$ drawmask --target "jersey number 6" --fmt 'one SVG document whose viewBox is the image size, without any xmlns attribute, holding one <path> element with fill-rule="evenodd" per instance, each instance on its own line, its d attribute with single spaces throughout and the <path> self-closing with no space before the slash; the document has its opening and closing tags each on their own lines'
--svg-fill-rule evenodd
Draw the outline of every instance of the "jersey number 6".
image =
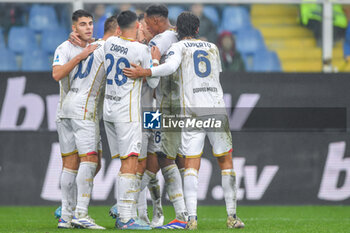
<svg viewBox="0 0 350 233">
<path fill-rule="evenodd" d="M 208 54 L 206 51 L 202 50 L 196 50 L 193 55 L 194 63 L 195 74 L 201 78 L 205 78 L 206 77 L 210 74 L 211 70 L 211 65 L 210 61 L 205 57 L 209 55 Z M 199 66 L 199 64 L 202 62 L 204 62 L 206 67 L 206 70 L 203 72 L 200 71 Z M 203 56 L 198 56 L 201 55 Z"/>
<path fill-rule="evenodd" d="M 115 83 L 119 86 L 123 85 L 127 80 L 127 76 L 124 75 L 123 72 L 122 68 L 120 68 L 120 64 L 123 63 L 125 68 L 130 68 L 130 64 L 128 60 L 126 58 L 122 57 L 118 59 L 116 63 L 116 72 L 114 77 Z M 107 59 L 105 60 L 110 60 L 110 63 L 108 67 L 107 68 L 107 72 L 106 76 L 108 77 L 108 75 L 111 71 L 113 67 L 114 63 L 114 56 L 111 54 L 107 54 L 105 58 Z M 107 84 L 111 85 L 113 84 L 113 80 L 111 79 L 107 79 Z M 121 79 L 119 79 L 119 76 L 121 76 Z"/>
</svg>

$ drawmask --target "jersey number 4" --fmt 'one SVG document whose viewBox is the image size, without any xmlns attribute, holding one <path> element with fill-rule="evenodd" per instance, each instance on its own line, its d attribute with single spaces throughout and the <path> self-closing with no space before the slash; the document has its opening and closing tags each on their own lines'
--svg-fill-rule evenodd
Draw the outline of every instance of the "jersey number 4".
<svg viewBox="0 0 350 233">
<path fill-rule="evenodd" d="M 130 68 L 130 64 L 128 60 L 126 58 L 122 57 L 118 59 L 115 66 L 116 72 L 114 78 L 116 85 L 120 86 L 127 82 L 127 75 L 126 77 L 123 73 L 123 69 L 119 67 L 123 63 L 125 68 Z M 107 69 L 106 73 L 107 77 L 112 70 L 115 63 L 115 60 L 113 55 L 111 54 L 107 54 L 105 58 L 107 59 L 105 60 L 110 60 L 110 63 Z M 107 79 L 107 83 L 108 85 L 112 85 L 113 83 L 113 79 Z"/>
<path fill-rule="evenodd" d="M 195 73 L 198 77 L 203 78 L 207 77 L 211 72 L 211 64 L 208 58 L 205 57 L 209 55 L 208 54 L 206 51 L 202 50 L 196 50 L 193 55 L 194 65 Z M 201 62 L 204 62 L 206 68 L 204 72 L 202 72 L 199 68 L 199 66 Z M 201 55 L 203 56 L 200 56 Z"/>
</svg>

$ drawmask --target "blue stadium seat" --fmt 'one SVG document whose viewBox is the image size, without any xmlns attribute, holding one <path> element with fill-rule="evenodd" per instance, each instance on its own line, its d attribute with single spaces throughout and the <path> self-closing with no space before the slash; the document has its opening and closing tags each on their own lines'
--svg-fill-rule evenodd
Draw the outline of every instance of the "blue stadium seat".
<svg viewBox="0 0 350 233">
<path fill-rule="evenodd" d="M 176 22 L 178 16 L 184 11 L 185 11 L 185 9 L 179 6 L 169 6 L 168 9 L 168 18 L 173 21 Z"/>
<path fill-rule="evenodd" d="M 238 7 L 232 6 L 224 9 L 221 24 L 219 30 L 220 32 L 224 30 L 230 31 L 232 33 L 236 33 L 239 29 L 243 28 L 247 28 L 251 27 L 250 15 L 249 14 L 247 9 L 243 7 Z"/>
<path fill-rule="evenodd" d="M 0 28 L 0 49 L 3 48 L 7 47 L 6 46 L 4 37 L 3 30 L 4 29 Z"/>
<path fill-rule="evenodd" d="M 58 27 L 58 21 L 57 16 L 55 10 L 52 6 L 40 5 L 33 5 L 31 9 L 30 8 L 29 19 L 29 24 L 28 22 L 29 27 L 33 29 L 36 32 L 41 32 L 46 29 L 53 27 Z"/>
<path fill-rule="evenodd" d="M 219 14 L 217 10 L 214 6 L 205 6 L 203 9 L 203 14 L 212 21 L 212 23 L 218 27 L 220 26 L 220 19 Z"/>
<path fill-rule="evenodd" d="M 0 49 L 0 71 L 18 71 L 19 69 L 16 61 L 16 57 L 14 53 L 10 50 L 5 48 Z"/>
<path fill-rule="evenodd" d="M 60 28 L 54 28 L 43 31 L 41 38 L 41 46 L 42 50 L 50 54 L 53 54 L 56 48 L 62 43 L 66 40 L 67 40 L 69 35 L 66 29 L 64 28 L 58 27 Z"/>
<path fill-rule="evenodd" d="M 254 54 L 253 61 L 253 70 L 251 71 L 258 72 L 282 72 L 280 61 L 277 54 L 273 51 L 263 50 L 259 50 Z"/>
<path fill-rule="evenodd" d="M 253 28 L 250 28 L 246 29 L 242 29 L 237 32 L 236 40 L 236 44 L 237 50 L 243 54 L 253 54 L 257 51 L 265 48 L 265 45 L 264 40 L 259 30 Z"/>
<path fill-rule="evenodd" d="M 49 64 L 49 59 L 47 55 L 44 51 L 37 49 L 39 50 L 28 51 L 30 52 L 25 52 L 22 57 L 22 71 L 50 71 L 51 69 L 50 62 Z"/>
<path fill-rule="evenodd" d="M 27 50 L 30 50 L 38 47 L 35 36 L 34 32 L 29 28 L 27 27 L 19 27 L 15 26 L 10 28 L 8 39 L 8 47 L 13 51 L 18 54 L 20 54 Z"/>
</svg>

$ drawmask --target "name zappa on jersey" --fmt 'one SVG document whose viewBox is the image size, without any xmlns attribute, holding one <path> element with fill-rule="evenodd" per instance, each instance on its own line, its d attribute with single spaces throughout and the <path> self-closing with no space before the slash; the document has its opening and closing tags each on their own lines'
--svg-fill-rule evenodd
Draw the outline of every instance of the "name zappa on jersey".
<svg viewBox="0 0 350 233">
<path fill-rule="evenodd" d="M 115 44 L 112 43 L 111 48 L 110 46 L 110 51 L 114 51 L 122 54 L 127 55 L 128 51 L 128 48 Z"/>
</svg>

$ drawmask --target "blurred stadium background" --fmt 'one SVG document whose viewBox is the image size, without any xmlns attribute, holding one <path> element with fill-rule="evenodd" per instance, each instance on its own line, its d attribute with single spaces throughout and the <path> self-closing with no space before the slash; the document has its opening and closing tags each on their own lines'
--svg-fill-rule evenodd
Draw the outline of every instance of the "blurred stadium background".
<svg viewBox="0 0 350 233">
<path fill-rule="evenodd" d="M 344 17 L 349 20 L 350 14 L 348 5 L 350 1 L 342 0 L 336 1 L 320 0 L 316 1 L 290 0 L 277 1 L 273 0 L 248 0 L 194 1 L 181 0 L 177 1 L 164 1 L 169 7 L 169 17 L 174 23 L 179 13 L 184 10 L 192 10 L 201 17 L 201 36 L 216 44 L 222 31 L 228 31 L 234 35 L 236 42 L 236 50 L 240 53 L 244 63 L 244 70 L 251 72 L 304 72 L 337 71 L 342 72 L 350 70 L 350 66 L 344 63 L 344 47 L 350 40 L 345 40 L 345 31 L 347 27 L 347 21 L 342 23 L 338 18 Z M 26 0 L 18 1 L 0 0 L 0 29 L 1 71 L 50 71 L 50 60 L 56 46 L 66 39 L 70 30 L 70 17 L 73 10 L 83 8 L 93 13 L 95 18 L 95 37 L 101 37 L 103 33 L 103 23 L 107 17 L 124 9 L 132 9 L 140 13 L 151 1 L 123 1 L 103 0 L 98 2 L 89 0 L 64 0 L 60 1 L 40 0 Z M 317 27 L 324 28 L 322 36 L 322 40 L 313 34 L 313 29 L 307 28 L 309 19 L 318 22 Z M 310 2 L 319 6 L 311 9 L 302 5 Z M 342 29 L 340 35 L 336 35 L 333 42 L 332 31 L 337 32 L 338 28 Z M 340 11 L 333 7 L 340 3 Z M 31 54 L 32 59 L 26 59 Z M 242 68 L 235 67 L 240 72 Z"/>
<path fill-rule="evenodd" d="M 327 222 L 324 232 L 346 232 L 350 227 L 349 215 L 344 216 L 350 205 L 350 159 L 348 146 L 349 138 L 350 80 L 349 76 L 350 34 L 348 23 L 350 19 L 350 0 L 216 0 L 191 1 L 187 0 L 163 1 L 169 7 L 169 17 L 173 23 L 183 10 L 191 10 L 201 17 L 200 36 L 219 45 L 224 67 L 221 79 L 229 112 L 234 148 L 234 161 L 238 183 L 238 205 L 242 208 L 243 218 L 251 225 L 254 232 L 296 232 L 301 220 L 290 217 L 289 212 L 297 214 L 304 211 L 303 219 L 310 220 L 314 225 L 306 226 L 309 222 L 303 222 L 304 232 L 323 232 L 312 226 Z M 58 100 L 58 85 L 51 77 L 51 65 L 55 48 L 67 38 L 71 27 L 70 17 L 73 11 L 82 8 L 94 14 L 94 36 L 100 38 L 105 18 L 128 8 L 140 13 L 153 1 L 121 0 L 63 0 L 59 1 L 41 0 L 0 1 L 0 222 L 11 221 L 10 225 L 0 228 L 0 232 L 8 232 L 18 223 L 13 220 L 21 210 L 13 211 L 6 206 L 23 206 L 50 205 L 44 211 L 46 215 L 59 204 L 60 196 L 59 179 L 61 162 L 55 123 L 56 104 Z M 218 165 L 211 155 L 211 148 L 206 145 L 200 173 L 199 205 L 224 205 Z M 96 178 L 91 205 L 110 205 L 114 203 L 117 188 L 115 176 L 121 163 L 117 160 L 111 161 L 103 131 L 104 151 L 103 167 Z M 320 205 L 343 206 L 347 209 L 315 209 L 313 213 L 309 208 L 286 207 L 282 212 L 276 211 L 276 215 L 267 215 L 263 209 L 252 209 L 256 205 Z M 285 230 L 284 225 L 289 221 L 295 221 L 295 225 L 287 225 L 292 231 Z M 337 226 L 341 228 L 334 231 L 327 226 Z M 25 233 L 25 226 L 16 231 Z M 262 231 L 257 224 L 268 227 Z M 167 199 L 164 194 L 164 204 L 170 204 Z M 307 214 L 316 216 L 311 221 Z M 277 223 L 276 228 L 267 228 Z M 270 214 L 275 210 L 271 206 Z"/>
</svg>

